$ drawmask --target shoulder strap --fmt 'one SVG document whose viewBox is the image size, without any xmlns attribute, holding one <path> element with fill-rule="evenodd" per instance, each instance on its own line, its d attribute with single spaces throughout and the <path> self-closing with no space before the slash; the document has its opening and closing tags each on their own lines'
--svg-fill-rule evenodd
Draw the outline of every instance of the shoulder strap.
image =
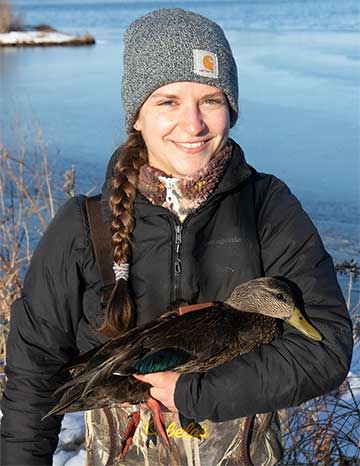
<svg viewBox="0 0 360 466">
<path fill-rule="evenodd" d="M 94 249 L 97 267 L 103 284 L 102 305 L 105 305 L 115 284 L 115 279 L 113 269 L 112 238 L 109 224 L 105 222 L 102 215 L 101 202 L 101 195 L 97 195 L 95 196 L 87 197 L 86 204 L 89 226 Z"/>
</svg>

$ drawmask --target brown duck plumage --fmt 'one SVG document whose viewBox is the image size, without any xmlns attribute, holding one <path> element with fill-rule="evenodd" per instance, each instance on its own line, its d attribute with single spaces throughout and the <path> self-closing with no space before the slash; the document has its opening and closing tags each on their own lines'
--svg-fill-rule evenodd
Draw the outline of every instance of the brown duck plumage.
<svg viewBox="0 0 360 466">
<path fill-rule="evenodd" d="M 239 355 L 252 351 L 262 344 L 270 343 L 279 331 L 279 319 L 288 321 L 297 312 L 292 291 L 285 282 L 272 278 L 259 278 L 238 286 L 224 303 L 215 303 L 211 307 L 179 316 L 176 312 L 171 312 L 156 320 L 135 328 L 118 338 L 112 340 L 82 356 L 66 368 L 73 370 L 76 375 L 72 380 L 60 388 L 63 393 L 61 400 L 47 415 L 98 408 L 122 402 L 139 403 L 149 399 L 149 385 L 135 380 L 131 375 L 135 373 L 148 373 L 168 370 L 172 370 L 182 373 L 203 372 L 231 360 Z M 298 316 L 297 327 L 311 338 L 320 339 L 320 334 L 302 318 Z"/>
</svg>

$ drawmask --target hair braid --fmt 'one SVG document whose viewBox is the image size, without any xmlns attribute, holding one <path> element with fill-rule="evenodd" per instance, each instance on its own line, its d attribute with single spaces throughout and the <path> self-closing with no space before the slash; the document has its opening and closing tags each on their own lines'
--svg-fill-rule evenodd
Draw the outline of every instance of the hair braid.
<svg viewBox="0 0 360 466">
<path fill-rule="evenodd" d="M 127 141 L 120 147 L 119 156 L 114 168 L 111 194 L 109 200 L 112 220 L 111 225 L 114 262 L 119 265 L 130 263 L 131 247 L 130 242 L 132 233 L 135 227 L 134 201 L 136 196 L 139 171 L 141 167 L 147 160 L 147 150 L 140 132 L 134 132 L 129 134 Z M 117 280 L 108 303 L 103 324 L 99 329 L 100 333 L 107 336 L 115 337 L 129 329 L 133 324 L 134 317 L 133 306 L 127 279 L 122 279 Z"/>
</svg>

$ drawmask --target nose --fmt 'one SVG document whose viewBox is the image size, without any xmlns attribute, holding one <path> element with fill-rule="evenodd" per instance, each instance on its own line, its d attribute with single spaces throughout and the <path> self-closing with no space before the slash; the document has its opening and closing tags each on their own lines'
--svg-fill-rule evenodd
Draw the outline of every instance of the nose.
<svg viewBox="0 0 360 466">
<path fill-rule="evenodd" d="M 189 134 L 195 136 L 200 135 L 206 131 L 206 125 L 201 111 L 197 103 L 193 102 L 188 104 L 184 108 L 183 114 L 181 122 L 182 129 L 186 131 Z"/>
</svg>

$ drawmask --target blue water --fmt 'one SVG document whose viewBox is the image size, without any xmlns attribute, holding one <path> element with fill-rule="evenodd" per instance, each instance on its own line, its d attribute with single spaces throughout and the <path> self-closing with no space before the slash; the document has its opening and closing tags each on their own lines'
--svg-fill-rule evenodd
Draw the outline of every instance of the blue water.
<svg viewBox="0 0 360 466">
<path fill-rule="evenodd" d="M 66 0 L 62 1 L 30 0 L 12 0 L 19 12 L 23 12 L 30 23 L 47 21 L 56 27 L 87 28 L 102 30 L 109 29 L 124 29 L 132 19 L 153 9 L 164 7 L 179 7 L 196 11 L 216 20 L 227 30 L 231 29 L 279 31 L 286 30 L 357 31 L 359 24 L 359 9 L 358 2 L 354 0 L 260 0 L 221 1 L 217 0 L 179 1 L 136 1 L 110 0 L 100 1 L 92 0 L 82 1 Z"/>
<path fill-rule="evenodd" d="M 91 47 L 61 47 L 16 49 L 0 49 L 0 142 L 11 148 L 19 147 L 21 137 L 19 128 L 27 128 L 30 147 L 33 133 L 40 127 L 48 147 L 50 158 L 62 170 L 76 164 L 80 190 L 98 189 L 110 154 L 124 138 L 124 123 L 120 97 L 122 35 L 127 25 L 138 16 L 159 7 L 179 6 L 202 13 L 218 22 L 225 29 L 237 61 L 240 91 L 240 118 L 231 135 L 244 147 L 248 162 L 260 170 L 271 172 L 285 180 L 309 212 L 336 262 L 353 258 L 360 261 L 360 193 L 359 86 L 360 70 L 359 9 L 357 0 L 321 0 L 175 1 L 146 1 L 14 0 L 14 5 L 27 24 L 47 23 L 62 31 L 82 33 L 89 31 L 97 38 L 97 44 Z"/>
</svg>

